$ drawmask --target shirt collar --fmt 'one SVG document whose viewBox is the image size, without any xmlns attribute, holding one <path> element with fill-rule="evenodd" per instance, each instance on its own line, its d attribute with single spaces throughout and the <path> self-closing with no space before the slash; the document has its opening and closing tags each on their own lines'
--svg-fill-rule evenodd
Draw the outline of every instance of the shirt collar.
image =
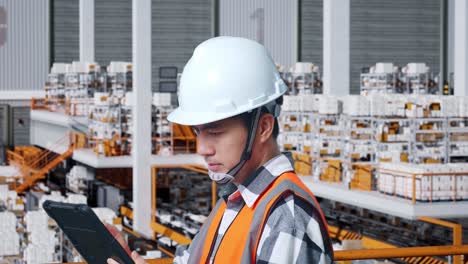
<svg viewBox="0 0 468 264">
<path fill-rule="evenodd" d="M 290 171 L 294 171 L 294 162 L 291 153 L 285 152 L 271 159 L 253 173 L 241 184 L 237 186 L 231 183 L 226 186 L 220 193 L 226 202 L 230 195 L 239 192 L 247 206 L 252 207 L 258 199 L 259 197 L 274 180 L 283 173 Z"/>
</svg>

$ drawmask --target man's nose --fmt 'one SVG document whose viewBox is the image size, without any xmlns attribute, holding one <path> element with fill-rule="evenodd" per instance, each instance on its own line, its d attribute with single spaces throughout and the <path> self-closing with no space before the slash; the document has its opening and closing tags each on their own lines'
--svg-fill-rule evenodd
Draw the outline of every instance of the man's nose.
<svg viewBox="0 0 468 264">
<path fill-rule="evenodd" d="M 197 152 L 199 155 L 206 156 L 211 156 L 215 154 L 215 150 L 212 144 L 211 144 L 202 136 L 198 136 L 197 139 Z"/>
</svg>

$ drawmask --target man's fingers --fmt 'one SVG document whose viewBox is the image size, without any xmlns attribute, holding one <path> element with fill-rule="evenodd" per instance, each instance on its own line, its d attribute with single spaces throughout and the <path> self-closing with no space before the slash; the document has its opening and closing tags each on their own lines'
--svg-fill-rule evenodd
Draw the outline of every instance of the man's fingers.
<svg viewBox="0 0 468 264">
<path fill-rule="evenodd" d="M 110 258 L 107 259 L 107 264 L 120 264 L 118 262 Z"/>
<path fill-rule="evenodd" d="M 128 246 L 125 240 L 120 233 L 120 232 L 115 226 L 105 223 L 104 225 L 119 243 L 130 256 L 131 252 L 130 249 Z"/>
<path fill-rule="evenodd" d="M 133 251 L 131 255 L 132 259 L 134 260 L 135 264 L 146 264 L 145 260 L 135 251 Z"/>
<path fill-rule="evenodd" d="M 115 236 L 115 234 L 119 233 L 118 229 L 112 225 L 105 223 L 104 222 L 105 227 L 109 230 L 109 232 Z"/>
</svg>

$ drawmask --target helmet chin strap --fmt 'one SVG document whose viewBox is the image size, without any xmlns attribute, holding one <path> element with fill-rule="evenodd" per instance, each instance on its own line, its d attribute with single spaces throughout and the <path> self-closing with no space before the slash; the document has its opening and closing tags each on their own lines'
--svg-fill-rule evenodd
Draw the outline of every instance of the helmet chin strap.
<svg viewBox="0 0 468 264">
<path fill-rule="evenodd" d="M 215 181 L 219 184 L 225 184 L 233 181 L 236 176 L 246 163 L 251 158 L 253 145 L 255 138 L 259 120 L 261 113 L 261 107 L 260 107 L 253 110 L 253 118 L 251 122 L 250 126 L 248 130 L 248 136 L 245 147 L 242 154 L 239 162 L 232 168 L 228 172 L 224 173 L 215 172 L 208 170 L 208 174 L 211 179 Z"/>
</svg>

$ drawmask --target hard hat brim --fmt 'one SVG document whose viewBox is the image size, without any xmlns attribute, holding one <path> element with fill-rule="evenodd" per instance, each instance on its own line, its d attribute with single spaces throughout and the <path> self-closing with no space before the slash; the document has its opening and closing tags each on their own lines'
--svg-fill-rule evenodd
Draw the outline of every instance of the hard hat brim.
<svg viewBox="0 0 468 264">
<path fill-rule="evenodd" d="M 230 112 L 222 112 L 218 113 L 210 112 L 200 112 L 184 111 L 179 107 L 169 114 L 167 118 L 170 122 L 179 124 L 184 125 L 191 126 L 202 125 L 218 121 L 238 115 L 252 110 L 262 106 L 274 100 L 275 100 L 286 92 L 286 88 L 283 88 L 281 92 L 272 96 L 267 100 L 252 106 L 248 106 L 240 107 L 238 111 Z"/>
<path fill-rule="evenodd" d="M 197 112 L 199 113 L 193 112 L 188 112 L 184 111 L 178 108 L 171 112 L 168 117 L 167 116 L 168 121 L 179 124 L 184 125 L 191 126 L 202 125 L 218 121 L 235 116 L 246 111 L 244 111 L 237 113 L 227 113 Z"/>
</svg>

